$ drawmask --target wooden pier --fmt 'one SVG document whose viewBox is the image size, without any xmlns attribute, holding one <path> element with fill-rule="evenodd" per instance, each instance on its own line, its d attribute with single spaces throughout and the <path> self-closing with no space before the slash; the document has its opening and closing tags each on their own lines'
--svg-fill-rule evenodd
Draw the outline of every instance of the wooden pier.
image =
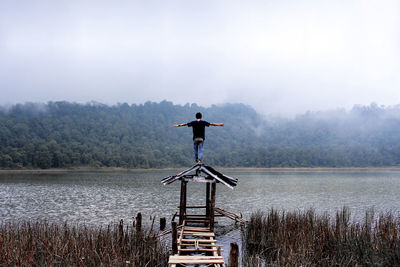
<svg viewBox="0 0 400 267">
<path fill-rule="evenodd" d="M 226 266 L 223 257 L 221 256 L 222 246 L 217 244 L 214 231 L 214 227 L 216 223 L 215 217 L 224 216 L 241 223 L 246 223 L 241 217 L 235 214 L 215 207 L 216 184 L 221 183 L 232 189 L 237 185 L 238 180 L 218 172 L 211 167 L 202 164 L 198 164 L 188 169 L 173 176 L 166 177 L 161 181 L 164 185 L 169 184 L 177 180 L 181 181 L 179 213 L 174 215 L 173 220 L 178 216 L 179 218 L 179 225 L 175 222 L 172 223 L 172 254 L 169 259 L 169 267 L 196 266 L 208 266 L 221 267 Z M 189 181 L 206 183 L 206 202 L 204 206 L 187 206 L 187 184 Z M 205 214 L 187 214 L 187 209 L 205 209 Z M 170 232 L 166 231 L 163 234 Z"/>
</svg>

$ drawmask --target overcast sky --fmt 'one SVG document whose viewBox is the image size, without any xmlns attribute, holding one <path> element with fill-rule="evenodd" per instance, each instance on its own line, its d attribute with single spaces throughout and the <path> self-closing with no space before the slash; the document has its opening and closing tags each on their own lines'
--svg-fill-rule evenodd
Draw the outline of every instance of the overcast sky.
<svg viewBox="0 0 400 267">
<path fill-rule="evenodd" d="M 124 0 L 94 1 L 78 0 L 1 0 L 0 5 L 0 104 L 65 100 L 84 103 L 94 101 L 110 104 L 126 102 L 130 104 L 167 100 L 177 104 L 196 103 L 204 106 L 229 102 L 249 104 L 264 114 L 294 114 L 312 110 L 350 108 L 355 104 L 369 104 L 373 102 L 384 106 L 400 104 L 400 0 L 383 0 L 287 1 L 283 0 L 245 1 L 223 0 L 142 1 Z"/>
</svg>

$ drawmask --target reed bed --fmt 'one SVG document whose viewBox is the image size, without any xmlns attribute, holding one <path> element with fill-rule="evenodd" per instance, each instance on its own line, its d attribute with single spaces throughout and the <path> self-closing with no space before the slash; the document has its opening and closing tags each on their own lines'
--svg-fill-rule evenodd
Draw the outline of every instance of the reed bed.
<svg viewBox="0 0 400 267">
<path fill-rule="evenodd" d="M 273 209 L 268 212 L 257 212 L 252 214 L 248 226 L 242 230 L 243 245 L 242 250 L 242 266 L 249 266 L 371 266 L 400 266 L 400 217 L 396 217 L 389 213 L 379 215 L 375 220 L 373 210 L 368 210 L 362 222 L 350 222 L 350 211 L 345 207 L 336 213 L 336 217 L 332 219 L 327 215 L 316 215 L 313 209 L 302 212 L 279 212 Z"/>
<path fill-rule="evenodd" d="M 0 265 L 3 266 L 167 266 L 168 258 L 168 251 L 156 235 L 151 229 L 143 231 L 137 232 L 133 225 L 124 225 L 123 222 L 108 225 L 105 229 L 101 227 L 71 226 L 67 224 L 58 224 L 45 222 L 35 222 L 9 223 L 0 225 Z"/>
</svg>

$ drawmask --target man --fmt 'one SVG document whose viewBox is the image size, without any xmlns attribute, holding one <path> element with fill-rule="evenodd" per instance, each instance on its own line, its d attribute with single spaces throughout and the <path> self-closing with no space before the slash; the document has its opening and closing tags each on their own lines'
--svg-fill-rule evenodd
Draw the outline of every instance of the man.
<svg viewBox="0 0 400 267">
<path fill-rule="evenodd" d="M 201 162 L 203 154 L 205 135 L 205 126 L 209 127 L 210 125 L 213 126 L 224 126 L 224 123 L 211 123 L 202 120 L 202 115 L 200 112 L 196 113 L 196 120 L 192 121 L 192 122 L 174 125 L 174 127 L 178 127 L 185 126 L 192 127 L 193 131 L 194 152 L 195 156 L 195 161 L 199 164 L 201 164 Z"/>
</svg>

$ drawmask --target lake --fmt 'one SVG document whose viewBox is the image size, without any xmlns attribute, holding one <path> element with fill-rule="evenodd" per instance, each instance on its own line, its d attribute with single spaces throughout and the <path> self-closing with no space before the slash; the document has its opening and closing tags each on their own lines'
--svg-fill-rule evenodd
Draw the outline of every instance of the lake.
<svg viewBox="0 0 400 267">
<path fill-rule="evenodd" d="M 153 216 L 170 218 L 177 210 L 179 203 L 180 182 L 164 186 L 159 181 L 164 177 L 175 173 L 179 170 L 137 170 L 126 172 L 70 172 L 29 174 L 25 173 L 0 173 L 0 217 L 2 222 L 33 219 L 45 219 L 50 221 L 92 224 L 105 224 L 122 219 L 129 220 L 139 212 L 148 217 Z M 391 211 L 397 214 L 400 213 L 400 170 L 361 170 L 348 171 L 344 170 L 326 171 L 285 171 L 220 169 L 223 173 L 239 179 L 238 186 L 232 190 L 221 184 L 217 184 L 216 206 L 247 217 L 253 211 L 274 208 L 288 210 L 302 210 L 312 207 L 318 212 L 333 213 L 345 205 L 349 208 L 355 219 L 363 217 L 366 210 L 373 208 L 377 213 Z M 205 203 L 205 185 L 201 183 L 188 183 L 188 205 L 196 205 Z"/>
<path fill-rule="evenodd" d="M 169 222 L 179 203 L 180 182 L 164 186 L 159 181 L 166 176 L 177 173 L 179 170 L 134 170 L 125 172 L 75 172 L 35 173 L 0 173 L 0 223 L 27 220 L 46 220 L 52 222 L 65 222 L 90 225 L 103 225 L 123 219 L 128 222 L 140 211 L 143 215 L 143 222 L 149 224 L 151 216 L 162 217 L 166 217 Z M 350 209 L 353 220 L 360 220 L 368 209 L 373 208 L 376 214 L 390 211 L 398 217 L 400 213 L 400 170 L 327 170 L 299 171 L 291 170 L 279 171 L 248 169 L 219 169 L 225 174 L 239 179 L 238 186 L 232 190 L 221 184 L 217 184 L 216 206 L 241 215 L 248 218 L 252 211 L 274 209 L 290 211 L 301 211 L 312 207 L 319 213 L 333 214 L 345 205 Z M 218 240 L 228 249 L 230 240 L 240 241 L 240 236 L 228 219 L 218 219 L 217 231 L 223 232 Z M 205 183 L 188 183 L 188 205 L 205 205 Z"/>
</svg>

